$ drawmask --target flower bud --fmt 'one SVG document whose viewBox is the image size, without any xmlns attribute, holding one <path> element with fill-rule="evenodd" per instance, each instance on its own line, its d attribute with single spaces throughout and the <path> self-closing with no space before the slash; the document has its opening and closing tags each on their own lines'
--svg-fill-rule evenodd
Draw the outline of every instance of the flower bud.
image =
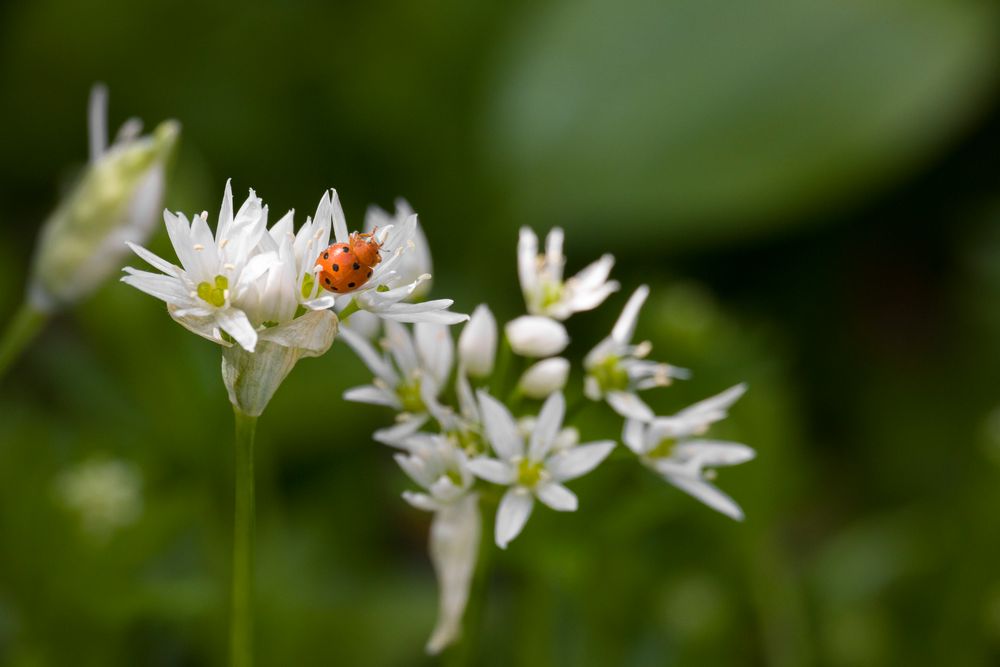
<svg viewBox="0 0 1000 667">
<path fill-rule="evenodd" d="M 469 375 L 475 377 L 485 377 L 492 373 L 495 360 L 497 344 L 497 326 L 495 318 L 487 305 L 481 304 L 474 311 L 470 320 L 463 329 L 458 342 L 459 359 Z"/>
<path fill-rule="evenodd" d="M 571 366 L 567 359 L 560 357 L 553 357 L 537 362 L 526 370 L 521 377 L 518 386 L 525 396 L 535 399 L 544 399 L 554 392 L 562 389 L 566 384 Z"/>
<path fill-rule="evenodd" d="M 539 358 L 547 357 L 558 354 L 564 350 L 570 341 L 565 328 L 561 323 L 546 317 L 525 315 L 510 321 L 505 327 L 505 333 L 513 351 L 520 356 Z"/>
<path fill-rule="evenodd" d="M 180 127 L 176 121 L 162 122 L 150 136 L 132 137 L 138 130 L 137 123 L 126 124 L 118 141 L 105 151 L 104 142 L 104 89 L 96 86 L 91 96 L 91 127 L 92 159 L 76 186 L 45 222 L 35 254 L 29 286 L 29 299 L 32 307 L 45 312 L 76 302 L 96 289 L 108 277 L 119 270 L 128 251 L 126 242 L 145 243 L 161 213 L 165 184 L 165 167 L 178 139 Z"/>
</svg>

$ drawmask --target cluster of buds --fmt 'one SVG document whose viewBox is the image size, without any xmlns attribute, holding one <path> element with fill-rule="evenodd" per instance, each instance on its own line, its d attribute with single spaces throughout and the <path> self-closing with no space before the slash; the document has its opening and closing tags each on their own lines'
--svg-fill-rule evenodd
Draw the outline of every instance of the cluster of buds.
<svg viewBox="0 0 1000 667">
<path fill-rule="evenodd" d="M 557 512 L 576 511 L 579 499 L 565 484 L 596 469 L 618 444 L 610 440 L 582 442 L 578 428 L 564 422 L 568 412 L 564 393 L 573 365 L 562 355 L 571 339 L 564 323 L 575 313 L 596 308 L 620 287 L 609 278 L 615 259 L 606 254 L 571 278 L 564 279 L 563 231 L 555 228 L 547 236 L 544 253 L 538 253 L 538 238 L 530 229 L 521 229 L 518 247 L 518 273 L 528 312 L 505 323 L 502 337 L 495 317 L 486 304 L 477 307 L 455 343 L 447 325 L 423 321 L 410 328 L 396 321 L 385 320 L 383 332 L 344 330 L 341 335 L 375 376 L 371 384 L 346 390 L 345 399 L 385 406 L 397 412 L 393 426 L 375 431 L 374 439 L 399 450 L 394 459 L 420 489 L 402 495 L 413 507 L 433 513 L 429 550 L 440 584 L 439 618 L 426 649 L 435 654 L 457 639 L 478 554 L 485 497 L 500 497 L 494 524 L 494 541 L 503 550 L 521 533 L 538 502 Z M 755 451 L 743 444 L 701 437 L 746 390 L 742 383 L 670 416 L 658 416 L 638 393 L 690 376 L 687 370 L 648 359 L 653 347 L 648 341 L 632 343 L 638 317 L 650 290 L 642 285 L 631 295 L 609 336 L 599 342 L 582 361 L 583 383 L 580 401 L 604 402 L 623 419 L 622 441 L 640 462 L 678 488 L 734 519 L 743 519 L 739 505 L 713 484 L 714 468 L 750 461 Z M 528 365 L 507 392 L 510 355 L 525 358 Z"/>
</svg>

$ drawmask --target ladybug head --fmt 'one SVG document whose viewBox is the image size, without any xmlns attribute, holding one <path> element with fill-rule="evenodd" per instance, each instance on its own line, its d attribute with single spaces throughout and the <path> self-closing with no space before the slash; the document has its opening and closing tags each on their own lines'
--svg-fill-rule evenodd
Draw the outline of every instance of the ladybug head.
<svg viewBox="0 0 1000 667">
<path fill-rule="evenodd" d="M 367 266 L 372 267 L 378 264 L 381 260 L 380 251 L 381 243 L 379 243 L 375 236 L 377 229 L 370 233 L 362 233 L 354 232 L 350 238 L 350 247 L 353 254 L 357 257 L 359 262 Z"/>
</svg>

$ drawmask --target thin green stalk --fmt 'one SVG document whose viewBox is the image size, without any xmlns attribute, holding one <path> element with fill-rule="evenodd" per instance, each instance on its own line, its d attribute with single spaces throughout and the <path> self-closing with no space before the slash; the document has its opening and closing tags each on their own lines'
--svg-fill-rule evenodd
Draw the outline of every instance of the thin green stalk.
<svg viewBox="0 0 1000 667">
<path fill-rule="evenodd" d="M 2 378 L 27 345 L 37 334 L 47 319 L 47 315 L 27 304 L 23 304 L 8 325 L 0 342 L 0 378 Z"/>
<path fill-rule="evenodd" d="M 234 406 L 235 428 L 235 504 L 231 622 L 231 667 L 253 667 L 253 620 L 252 599 L 254 520 L 254 441 L 257 417 L 246 415 Z"/>
</svg>

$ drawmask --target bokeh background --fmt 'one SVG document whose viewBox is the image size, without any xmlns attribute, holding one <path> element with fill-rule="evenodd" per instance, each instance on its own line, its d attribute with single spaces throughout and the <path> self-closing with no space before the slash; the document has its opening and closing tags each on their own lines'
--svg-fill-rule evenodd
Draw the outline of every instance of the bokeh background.
<svg viewBox="0 0 1000 667">
<path fill-rule="evenodd" d="M 502 322 L 522 312 L 513 257 L 518 226 L 566 228 L 571 272 L 609 250 L 626 290 L 646 281 L 654 290 L 639 327 L 660 358 L 696 370 L 694 379 L 649 396 L 659 410 L 670 411 L 746 379 L 752 389 L 716 433 L 757 447 L 759 458 L 718 478 L 748 511 L 743 525 L 713 513 L 623 457 L 575 484 L 583 507 L 573 516 L 539 510 L 508 552 L 492 554 L 492 576 L 467 629 L 470 640 L 442 658 L 446 665 L 988 665 L 1000 659 L 1000 7 L 976 0 L 614 0 L 239 3 L 34 0 L 0 5 L 0 323 L 17 310 L 37 229 L 86 159 L 85 107 L 89 86 L 98 79 L 110 85 L 112 126 L 135 114 L 151 124 L 175 116 L 184 128 L 166 205 L 174 210 L 216 212 L 226 177 L 240 193 L 253 186 L 274 211 L 312 212 L 324 188 L 336 187 L 355 226 L 368 205 L 406 196 L 420 214 L 436 261 L 434 292 L 466 312 L 486 300 Z M 231 415 L 219 374 L 219 350 L 171 322 L 158 302 L 115 282 L 54 320 L 0 386 L 0 665 L 218 665 L 225 661 L 232 473 Z M 260 665 L 420 665 L 436 607 L 435 582 L 424 547 L 429 520 L 397 497 L 408 485 L 386 449 L 369 438 L 391 415 L 341 401 L 342 390 L 368 379 L 362 365 L 339 343 L 327 356 L 301 362 L 261 420 L 258 442 L 258 648 Z M 571 319 L 572 353 L 581 354 L 607 332 L 627 294 L 621 292 L 600 309 Z M 68 489 L 94 477 L 118 490 L 131 510 L 119 517 L 80 510 Z M 615 436 L 620 422 L 598 406 L 580 416 L 586 434 Z M 152 246 L 170 253 L 162 232 Z"/>
</svg>

